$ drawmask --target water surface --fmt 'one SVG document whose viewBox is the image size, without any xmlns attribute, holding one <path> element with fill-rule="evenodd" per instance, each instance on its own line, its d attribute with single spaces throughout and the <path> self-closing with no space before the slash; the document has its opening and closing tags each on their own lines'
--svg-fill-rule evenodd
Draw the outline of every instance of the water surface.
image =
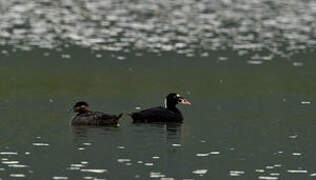
<svg viewBox="0 0 316 180">
<path fill-rule="evenodd" d="M 232 51 L 214 52 L 211 57 L 183 57 L 172 53 L 159 56 L 146 53 L 142 56 L 126 55 L 126 60 L 118 60 L 116 54 L 103 53 L 101 58 L 97 58 L 91 50 L 74 47 L 61 52 L 37 49 L 29 52 L 18 51 L 14 52 L 7 46 L 8 55 L 0 56 L 0 111 L 2 115 L 0 123 L 1 130 L 0 135 L 0 179 L 148 179 L 152 178 L 201 179 L 313 179 L 315 175 L 315 142 L 314 103 L 316 88 L 314 81 L 316 63 L 312 60 L 316 53 L 305 53 L 287 59 L 277 58 L 262 64 L 249 64 L 242 58 Z M 135 111 L 137 107 L 144 108 L 162 105 L 164 96 L 170 92 L 178 92 L 191 101 L 192 106 L 179 106 L 185 117 L 184 124 L 147 124 L 133 125 L 128 115 L 122 118 L 120 128 L 109 127 L 91 128 L 83 127 L 75 128 L 68 126 L 72 114 L 67 111 L 77 100 L 86 100 L 94 110 L 115 113 Z M 70 54 L 71 58 L 65 58 L 62 54 Z M 294 62 L 300 62 L 299 66 Z"/>
</svg>

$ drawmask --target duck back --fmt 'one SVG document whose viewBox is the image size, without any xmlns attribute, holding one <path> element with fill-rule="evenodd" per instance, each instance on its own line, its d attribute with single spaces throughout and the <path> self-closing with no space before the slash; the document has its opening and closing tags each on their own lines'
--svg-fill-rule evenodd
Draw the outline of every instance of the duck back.
<svg viewBox="0 0 316 180">
<path fill-rule="evenodd" d="M 172 110 L 162 107 L 156 107 L 148 109 L 139 112 L 135 112 L 129 115 L 132 117 L 134 123 L 141 122 L 149 122 L 147 123 L 154 122 L 182 122 L 183 120 L 183 118 L 181 112 L 177 109 Z"/>
<path fill-rule="evenodd" d="M 93 125 L 98 126 L 113 125 L 117 125 L 122 115 L 123 114 L 115 115 L 111 115 L 100 112 L 96 112 L 90 111 L 89 112 L 78 114 L 74 117 L 73 117 L 71 121 L 71 125 Z"/>
</svg>

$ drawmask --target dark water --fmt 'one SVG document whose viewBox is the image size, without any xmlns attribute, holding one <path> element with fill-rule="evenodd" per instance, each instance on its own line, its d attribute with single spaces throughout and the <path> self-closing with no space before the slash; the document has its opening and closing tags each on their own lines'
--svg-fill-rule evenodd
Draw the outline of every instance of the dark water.
<svg viewBox="0 0 316 180">
<path fill-rule="evenodd" d="M 281 0 L 177 0 L 172 1 L 164 0 L 65 0 L 61 1 L 37 0 L 28 1 L 16 0 L 0 0 L 0 114 L 0 180 L 13 179 L 158 179 L 166 180 L 177 179 L 266 179 L 270 180 L 279 179 L 291 180 L 314 179 L 316 174 L 314 102 L 316 89 L 315 81 L 316 7 L 315 0 Z M 133 125 L 129 117 L 123 116 L 120 127 L 73 128 L 68 125 L 73 114 L 67 111 L 76 101 L 85 100 L 96 110 L 113 113 L 129 112 L 163 104 L 164 96 L 170 92 L 177 92 L 192 102 L 192 106 L 179 106 L 185 118 L 184 124 L 155 124 Z"/>
<path fill-rule="evenodd" d="M 0 111 L 2 115 L 0 122 L 0 179 L 159 179 L 284 179 L 288 180 L 313 179 L 316 174 L 315 151 L 315 107 L 314 102 L 316 95 L 315 72 L 316 62 L 314 62 L 315 53 L 298 54 L 286 59 L 274 57 L 273 61 L 266 61 L 262 64 L 247 64 L 245 60 L 232 51 L 212 51 L 209 57 L 182 57 L 173 53 L 160 55 L 144 53 L 143 57 L 125 54 L 126 60 L 117 60 L 119 54 L 105 53 L 98 59 L 90 50 L 77 47 L 60 52 L 35 49 L 29 52 L 12 52 L 12 48 L 2 48 L 10 53 L 0 57 Z M 192 102 L 192 106 L 180 106 L 185 118 L 184 124 L 154 124 L 134 125 L 126 115 L 122 118 L 120 127 L 81 128 L 73 128 L 68 125 L 72 114 L 67 111 L 77 100 L 87 100 L 95 110 L 114 113 L 135 111 L 137 107 L 144 108 L 163 104 L 163 98 L 169 92 L 177 92 Z M 69 54 L 71 58 L 65 58 L 64 54 Z"/>
</svg>

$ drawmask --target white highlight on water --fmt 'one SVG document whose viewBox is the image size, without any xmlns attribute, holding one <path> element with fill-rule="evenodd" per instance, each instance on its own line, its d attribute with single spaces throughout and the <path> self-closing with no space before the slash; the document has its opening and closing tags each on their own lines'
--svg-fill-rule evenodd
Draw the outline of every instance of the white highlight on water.
<svg viewBox="0 0 316 180">
<path fill-rule="evenodd" d="M 301 156 L 303 154 L 298 152 L 293 152 L 292 155 L 295 156 Z"/>
<path fill-rule="evenodd" d="M 311 104 L 311 101 L 301 101 L 301 104 Z"/>
<path fill-rule="evenodd" d="M 17 168 L 24 168 L 29 167 L 27 165 L 19 164 L 9 164 L 8 167 Z"/>
<path fill-rule="evenodd" d="M 240 176 L 246 173 L 244 172 L 246 171 L 232 170 L 229 172 L 230 176 Z"/>
<path fill-rule="evenodd" d="M 92 179 L 95 178 L 90 176 L 85 176 L 85 177 L 82 178 L 85 179 L 89 179 L 87 180 Z"/>
<path fill-rule="evenodd" d="M 301 169 L 303 170 L 287 170 L 288 173 L 292 173 L 299 174 L 304 173 L 302 174 L 307 173 L 309 172 L 306 170 L 305 170 Z"/>
<path fill-rule="evenodd" d="M 70 167 L 67 169 L 72 170 L 80 170 L 80 168 L 78 167 Z"/>
<path fill-rule="evenodd" d="M 206 169 L 198 169 L 191 172 L 194 174 L 196 174 L 202 176 L 208 172 L 208 170 Z"/>
<path fill-rule="evenodd" d="M 264 176 L 259 176 L 258 179 L 267 180 L 275 180 L 280 179 L 278 177 Z"/>
<path fill-rule="evenodd" d="M 214 152 L 204 153 L 197 153 L 196 156 L 199 157 L 206 157 L 212 155 L 218 155 L 221 153 L 217 151 L 212 151 Z"/>
<path fill-rule="evenodd" d="M 166 176 L 160 172 L 150 172 L 150 178 L 163 178 Z"/>
<path fill-rule="evenodd" d="M 199 157 L 206 157 L 210 155 L 210 153 L 197 153 L 196 156 Z"/>
<path fill-rule="evenodd" d="M 143 165 L 148 166 L 154 166 L 154 163 L 148 162 L 150 163 L 146 163 Z"/>
<path fill-rule="evenodd" d="M 125 149 L 125 147 L 123 146 L 117 146 L 118 149 Z"/>
<path fill-rule="evenodd" d="M 10 177 L 21 178 L 25 177 L 25 175 L 23 174 L 10 174 Z"/>
<path fill-rule="evenodd" d="M 49 144 L 47 143 L 32 143 L 33 146 L 49 146 Z"/>
<path fill-rule="evenodd" d="M 210 152 L 211 155 L 219 155 L 221 153 L 217 151 L 213 151 L 215 152 Z"/>
<path fill-rule="evenodd" d="M 280 173 L 270 173 L 271 176 L 280 176 Z"/>
<path fill-rule="evenodd" d="M 85 167 L 85 165 L 81 164 L 72 164 L 69 166 L 74 167 L 79 167 L 77 168 Z"/>
<path fill-rule="evenodd" d="M 15 152 L 0 152 L 0 155 L 17 155 L 19 153 Z"/>
<path fill-rule="evenodd" d="M 263 63 L 263 61 L 253 60 L 248 60 L 247 63 L 253 65 L 259 65 Z"/>
<path fill-rule="evenodd" d="M 287 138 L 294 139 L 295 139 L 299 136 L 297 135 L 292 135 Z"/>
<path fill-rule="evenodd" d="M 20 162 L 18 161 L 2 161 L 2 164 L 18 164 Z"/>
<path fill-rule="evenodd" d="M 303 63 L 301 62 L 293 62 L 293 66 L 299 67 L 303 66 Z"/>
<path fill-rule="evenodd" d="M 82 169 L 79 171 L 84 172 L 97 173 L 104 173 L 108 171 L 105 169 Z"/>
<path fill-rule="evenodd" d="M 69 177 L 59 176 L 56 176 L 52 177 L 52 179 L 57 180 L 67 180 L 68 178 Z"/>
<path fill-rule="evenodd" d="M 132 160 L 128 159 L 118 159 L 116 160 L 120 163 L 130 162 Z"/>
<path fill-rule="evenodd" d="M 255 172 L 262 173 L 266 172 L 265 171 L 264 169 L 255 169 Z"/>
</svg>

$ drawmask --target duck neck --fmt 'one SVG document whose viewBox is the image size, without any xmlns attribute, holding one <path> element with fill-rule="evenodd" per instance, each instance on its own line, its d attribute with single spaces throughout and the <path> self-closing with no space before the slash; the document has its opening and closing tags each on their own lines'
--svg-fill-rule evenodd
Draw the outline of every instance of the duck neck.
<svg viewBox="0 0 316 180">
<path fill-rule="evenodd" d="M 80 114 L 84 114 L 90 112 L 89 110 L 85 109 L 80 109 L 78 112 L 79 116 Z"/>
<path fill-rule="evenodd" d="M 176 106 L 175 104 L 167 103 L 167 109 L 168 109 L 174 112 L 179 112 L 179 111 Z"/>
</svg>

